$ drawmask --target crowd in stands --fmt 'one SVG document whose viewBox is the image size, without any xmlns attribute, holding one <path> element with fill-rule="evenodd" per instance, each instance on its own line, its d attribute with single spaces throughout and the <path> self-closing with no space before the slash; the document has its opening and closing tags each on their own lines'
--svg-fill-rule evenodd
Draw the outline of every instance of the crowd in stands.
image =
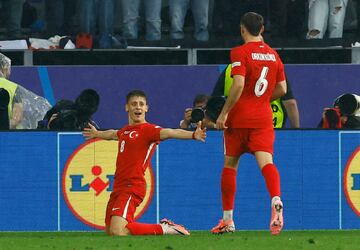
<svg viewBox="0 0 360 250">
<path fill-rule="evenodd" d="M 140 46 L 152 45 L 157 46 L 166 45 L 201 46 L 230 47 L 239 42 L 239 21 L 241 16 L 248 11 L 255 11 L 265 16 L 265 30 L 264 37 L 268 43 L 276 46 L 291 41 L 295 43 L 304 42 L 308 39 L 317 39 L 350 37 L 356 39 L 360 33 L 360 29 L 357 21 L 360 11 L 360 4 L 358 0 L 240 0 L 236 1 L 228 0 L 90 0 L 0 0 L 0 41 L 23 38 L 43 38 L 47 39 L 55 35 L 72 37 L 75 44 L 76 38 L 92 40 L 77 47 L 107 48 L 126 47 L 126 44 Z"/>
</svg>

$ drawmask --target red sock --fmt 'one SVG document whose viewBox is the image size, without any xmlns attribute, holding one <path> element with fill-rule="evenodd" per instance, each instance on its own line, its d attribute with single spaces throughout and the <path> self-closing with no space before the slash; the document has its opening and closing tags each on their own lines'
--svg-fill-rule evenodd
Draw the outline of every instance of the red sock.
<svg viewBox="0 0 360 250">
<path fill-rule="evenodd" d="M 223 208 L 224 211 L 231 210 L 233 210 L 236 190 L 236 171 L 234 168 L 224 167 L 222 172 L 221 181 L 222 202 Z"/>
<path fill-rule="evenodd" d="M 270 163 L 269 163 L 262 168 L 262 173 L 265 179 L 266 185 L 271 198 L 272 198 L 275 196 L 280 196 L 281 192 L 280 191 L 280 176 L 278 171 L 275 165 Z"/>
<path fill-rule="evenodd" d="M 127 227 L 131 234 L 132 235 L 161 235 L 164 233 L 160 224 L 149 224 L 134 222 L 130 222 L 132 223 L 128 223 L 126 227 Z"/>
</svg>

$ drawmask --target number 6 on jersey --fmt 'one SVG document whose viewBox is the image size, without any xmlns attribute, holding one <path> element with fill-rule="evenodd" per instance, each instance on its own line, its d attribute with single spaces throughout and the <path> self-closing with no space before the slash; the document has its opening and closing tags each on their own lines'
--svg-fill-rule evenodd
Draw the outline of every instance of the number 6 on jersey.
<svg viewBox="0 0 360 250">
<path fill-rule="evenodd" d="M 260 76 L 255 85 L 254 92 L 257 97 L 258 97 L 262 96 L 265 92 L 268 86 L 268 82 L 266 78 L 269 68 L 267 67 L 263 67 L 261 72 Z"/>
</svg>

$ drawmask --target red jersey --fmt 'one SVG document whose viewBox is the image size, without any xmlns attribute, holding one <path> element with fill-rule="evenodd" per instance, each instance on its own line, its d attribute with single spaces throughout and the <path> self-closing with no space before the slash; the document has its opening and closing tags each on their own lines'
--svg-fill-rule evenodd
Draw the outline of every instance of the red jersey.
<svg viewBox="0 0 360 250">
<path fill-rule="evenodd" d="M 122 187 L 137 184 L 146 184 L 144 176 L 146 168 L 150 165 L 151 159 L 157 145 L 160 141 L 160 127 L 149 123 L 144 123 L 142 124 L 125 126 L 117 132 L 118 142 L 118 151 L 113 189 L 115 191 Z"/>
<path fill-rule="evenodd" d="M 229 113 L 227 121 L 227 125 L 231 128 L 262 128 L 272 126 L 272 112 L 271 107 L 269 104 L 274 89 L 277 83 L 285 80 L 284 67 L 282 62 L 277 53 L 264 42 L 249 42 L 241 46 L 236 47 L 231 50 L 232 76 L 236 75 L 240 75 L 244 76 L 245 80 L 244 88 L 240 97 Z"/>
</svg>

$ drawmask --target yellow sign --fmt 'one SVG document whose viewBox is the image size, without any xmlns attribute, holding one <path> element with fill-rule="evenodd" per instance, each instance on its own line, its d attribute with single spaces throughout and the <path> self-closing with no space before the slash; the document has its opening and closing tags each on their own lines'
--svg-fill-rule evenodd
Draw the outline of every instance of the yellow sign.
<svg viewBox="0 0 360 250">
<path fill-rule="evenodd" d="M 79 146 L 72 154 L 67 161 L 62 176 L 62 189 L 66 203 L 71 211 L 79 220 L 88 225 L 103 230 L 105 227 L 105 217 L 106 207 L 112 190 L 118 149 L 118 141 L 90 140 Z M 145 178 L 147 186 L 145 198 L 135 212 L 135 219 L 139 218 L 146 210 L 152 198 L 154 187 L 154 179 L 151 166 L 145 172 Z"/>
<path fill-rule="evenodd" d="M 347 201 L 354 212 L 359 216 L 360 216 L 360 147 L 358 147 L 352 154 L 349 159 L 346 167 L 344 173 L 344 189 Z"/>
</svg>

